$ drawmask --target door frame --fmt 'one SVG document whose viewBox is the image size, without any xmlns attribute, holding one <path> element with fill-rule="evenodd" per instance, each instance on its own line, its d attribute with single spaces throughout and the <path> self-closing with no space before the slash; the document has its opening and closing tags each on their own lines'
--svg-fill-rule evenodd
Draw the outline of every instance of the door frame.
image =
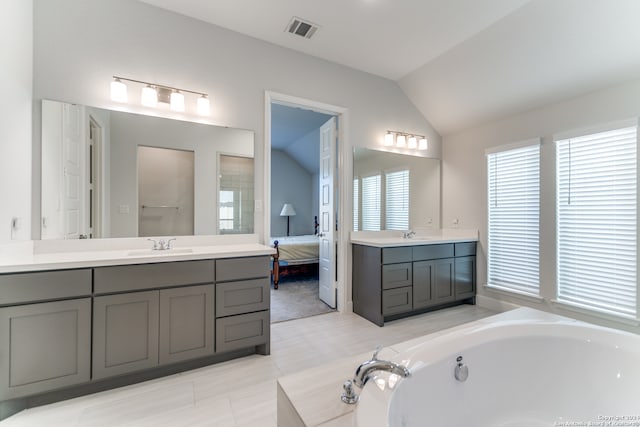
<svg viewBox="0 0 640 427">
<path fill-rule="evenodd" d="M 264 232 L 263 241 L 268 244 L 270 235 L 271 181 L 271 104 L 276 104 L 299 108 L 336 116 L 338 120 L 338 146 L 336 150 L 336 155 L 338 196 L 337 200 L 338 206 L 336 221 L 339 226 L 336 237 L 338 256 L 336 290 L 337 288 L 337 310 L 341 312 L 351 312 L 353 307 L 348 298 L 351 293 L 351 283 L 349 279 L 351 270 L 350 256 L 349 235 L 352 225 L 350 216 L 346 214 L 352 207 L 351 195 L 352 190 L 349 184 L 352 174 L 352 144 L 348 137 L 349 133 L 349 112 L 347 108 L 271 91 L 265 91 L 264 151 L 264 203 L 263 228 Z"/>
</svg>

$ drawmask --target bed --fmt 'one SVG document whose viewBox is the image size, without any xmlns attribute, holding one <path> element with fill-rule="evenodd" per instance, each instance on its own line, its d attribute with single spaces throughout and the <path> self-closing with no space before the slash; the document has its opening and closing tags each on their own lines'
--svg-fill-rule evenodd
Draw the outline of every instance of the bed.
<svg viewBox="0 0 640 427">
<path fill-rule="evenodd" d="M 312 264 L 317 264 L 319 260 L 319 237 L 316 235 L 304 235 L 302 236 L 297 236 L 277 237 L 271 238 L 271 245 L 276 249 L 276 253 L 273 257 L 273 267 L 272 271 L 273 275 L 274 289 L 278 289 L 280 277 L 280 269 L 295 265 Z"/>
</svg>

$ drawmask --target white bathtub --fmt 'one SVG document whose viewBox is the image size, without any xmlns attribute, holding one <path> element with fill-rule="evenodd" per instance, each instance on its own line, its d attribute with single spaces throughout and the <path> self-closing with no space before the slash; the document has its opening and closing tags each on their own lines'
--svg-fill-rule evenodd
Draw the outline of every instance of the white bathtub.
<svg viewBox="0 0 640 427">
<path fill-rule="evenodd" d="M 397 427 L 507 427 L 578 426 L 640 426 L 640 336 L 599 327 L 529 309 L 517 309 L 499 321 L 478 321 L 472 326 L 439 336 L 399 354 L 394 360 L 408 366 L 412 373 L 411 377 L 401 379 L 393 375 L 382 373 L 371 379 L 363 389 L 356 410 L 356 426 L 361 427 L 390 426 Z M 462 383 L 454 378 L 457 356 L 461 356 L 468 369 L 468 379 Z"/>
</svg>

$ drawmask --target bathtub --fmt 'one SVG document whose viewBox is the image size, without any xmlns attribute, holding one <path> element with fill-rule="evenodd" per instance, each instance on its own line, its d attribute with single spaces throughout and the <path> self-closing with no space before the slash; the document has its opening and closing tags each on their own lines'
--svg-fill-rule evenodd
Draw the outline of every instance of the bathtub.
<svg viewBox="0 0 640 427">
<path fill-rule="evenodd" d="M 528 309 L 518 309 L 494 320 L 490 318 L 439 336 L 401 351 L 393 360 L 408 367 L 413 374 L 407 378 L 400 378 L 392 374 L 379 373 L 364 386 L 356 409 L 355 418 L 357 427 L 391 426 L 396 427 L 515 427 L 570 426 L 640 426 L 640 335 L 622 332 Z M 466 381 L 456 380 L 454 373 L 459 362 L 469 370 Z"/>
</svg>

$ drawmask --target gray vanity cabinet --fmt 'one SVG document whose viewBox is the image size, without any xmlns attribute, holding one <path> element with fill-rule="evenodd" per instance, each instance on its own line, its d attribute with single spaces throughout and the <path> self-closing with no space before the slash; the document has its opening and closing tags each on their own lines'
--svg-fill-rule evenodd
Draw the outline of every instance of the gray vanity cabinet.
<svg viewBox="0 0 640 427">
<path fill-rule="evenodd" d="M 474 302 L 475 292 L 475 242 L 452 243 L 379 248 L 379 247 L 354 244 L 352 248 L 353 264 L 353 308 L 355 313 L 381 326 L 387 321 L 436 308 L 463 302 Z"/>
<path fill-rule="evenodd" d="M 61 271 L 11 274 L 0 275 L 0 379 L 0 401 L 40 393 L 67 386 L 89 382 L 90 376 L 91 270 L 62 270 Z"/>
<path fill-rule="evenodd" d="M 450 302 L 455 299 L 454 280 L 454 259 L 450 258 L 427 261 L 418 261 L 413 263 L 413 309 L 418 309 Z"/>
<path fill-rule="evenodd" d="M 99 379 L 154 367 L 158 365 L 159 312 L 159 296 L 158 291 L 145 291 L 94 297 L 93 318 L 93 379 Z"/>
<path fill-rule="evenodd" d="M 159 360 L 160 364 L 172 363 L 195 358 L 213 355 L 214 351 L 214 284 L 206 285 L 164 289 L 160 291 Z"/>
<path fill-rule="evenodd" d="M 93 345 L 93 379 L 99 379 L 114 376 L 213 354 L 214 330 L 213 320 L 214 316 L 214 261 L 210 260 L 188 261 L 104 267 L 94 269 Z"/>
<path fill-rule="evenodd" d="M 269 257 L 256 257 L 233 258 L 216 260 L 216 312 L 215 331 L 216 343 L 215 348 L 217 353 L 255 346 L 260 354 L 269 354 L 270 330 L 270 296 Z"/>
</svg>

